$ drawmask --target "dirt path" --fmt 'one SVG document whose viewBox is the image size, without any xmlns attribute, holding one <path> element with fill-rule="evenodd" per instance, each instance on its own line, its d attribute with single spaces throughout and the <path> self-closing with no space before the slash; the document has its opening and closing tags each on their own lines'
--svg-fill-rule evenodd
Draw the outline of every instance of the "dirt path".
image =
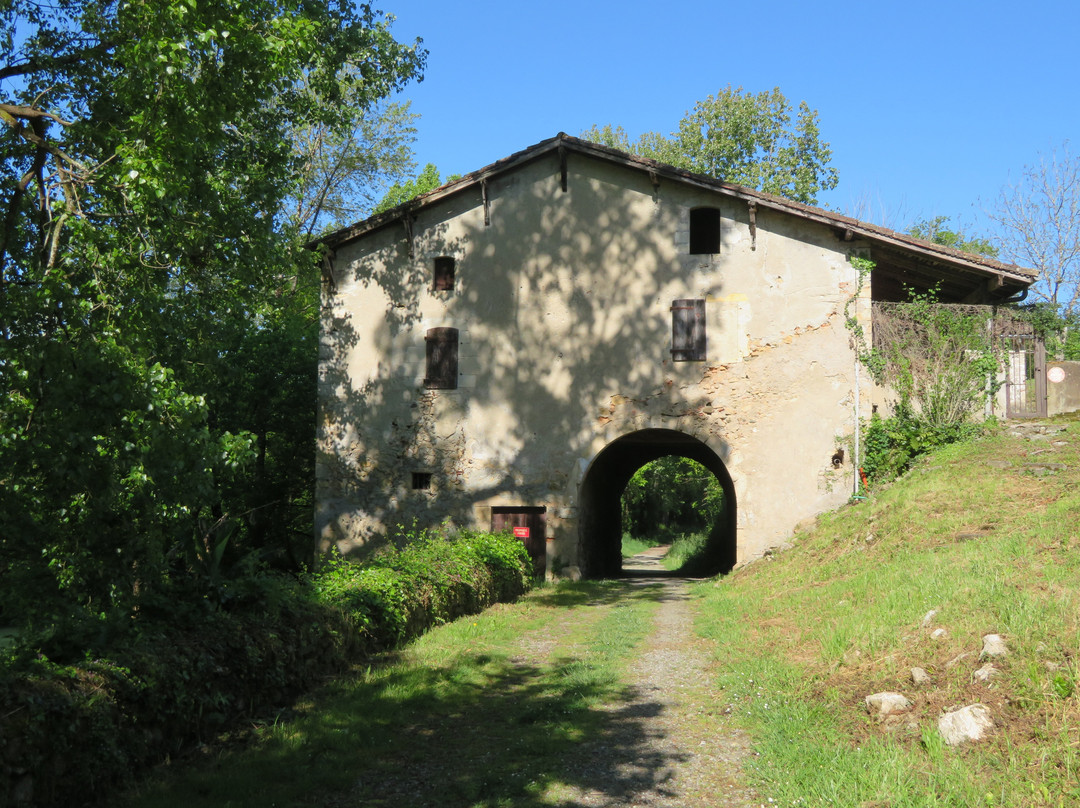
<svg viewBox="0 0 1080 808">
<path fill-rule="evenodd" d="M 505 663 L 483 687 L 483 697 L 464 708 L 453 699 L 436 699 L 423 714 L 402 705 L 402 735 L 364 766 L 353 789 L 343 793 L 313 795 L 305 805 L 333 808 L 492 806 L 519 808 L 752 808 L 770 804 L 746 788 L 743 768 L 753 755 L 747 736 L 730 727 L 710 672 L 713 646 L 693 632 L 694 604 L 686 580 L 665 577 L 658 561 L 665 550 L 655 549 L 626 563 L 627 578 L 604 587 L 597 599 L 542 606 L 546 618 L 514 639 Z M 587 664 L 591 654 L 603 651 L 603 623 L 632 602 L 647 605 L 652 622 L 614 686 L 602 688 L 609 695 L 590 709 L 596 721 L 560 720 L 560 710 L 572 709 L 573 699 L 550 685 L 550 672 Z M 545 750 L 543 769 L 521 761 L 519 755 L 546 745 L 545 733 L 553 733 L 555 751 Z M 446 673 L 427 671 L 434 683 Z M 524 788 L 512 787 L 519 778 Z"/>
<path fill-rule="evenodd" d="M 574 782 L 590 785 L 564 789 L 557 806 L 619 806 L 681 808 L 742 808 L 766 803 L 745 786 L 741 767 L 753 755 L 746 735 L 725 725 L 717 693 L 712 689 L 708 644 L 693 633 L 693 612 L 685 580 L 648 576 L 661 570 L 659 560 L 667 548 L 655 548 L 623 565 L 627 571 L 639 576 L 628 580 L 628 586 L 646 585 L 663 587 L 651 632 L 626 676 L 630 697 L 602 707 L 636 720 L 612 722 L 613 733 L 583 745 Z M 628 737 L 620 737 L 620 727 Z"/>
</svg>

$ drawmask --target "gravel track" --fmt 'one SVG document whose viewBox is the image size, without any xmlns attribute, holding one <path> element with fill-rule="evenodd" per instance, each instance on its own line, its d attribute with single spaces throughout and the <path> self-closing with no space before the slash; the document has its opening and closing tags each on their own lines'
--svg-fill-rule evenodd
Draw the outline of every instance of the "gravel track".
<svg viewBox="0 0 1080 808">
<path fill-rule="evenodd" d="M 564 807 L 603 808 L 610 806 L 684 808 L 745 808 L 766 803 L 743 784 L 742 764 L 753 755 L 747 735 L 726 725 L 709 672 L 709 644 L 693 632 L 693 611 L 685 580 L 648 574 L 659 571 L 660 550 L 630 559 L 624 568 L 638 577 L 627 579 L 627 586 L 650 585 L 663 587 L 654 622 L 654 627 L 626 675 L 627 697 L 602 707 L 626 720 L 611 721 L 611 731 L 598 739 L 583 744 L 572 781 L 589 785 L 564 789 L 551 804 Z"/>
</svg>

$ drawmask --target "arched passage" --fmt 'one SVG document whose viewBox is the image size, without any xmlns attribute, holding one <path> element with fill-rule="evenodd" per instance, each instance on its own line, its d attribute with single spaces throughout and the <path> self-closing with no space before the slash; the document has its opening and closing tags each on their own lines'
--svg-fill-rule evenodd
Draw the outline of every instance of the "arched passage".
<svg viewBox="0 0 1080 808">
<path fill-rule="evenodd" d="M 664 429 L 647 429 L 631 433 L 616 439 L 598 454 L 586 472 L 580 488 L 579 535 L 579 562 L 583 576 L 591 578 L 613 577 L 621 574 L 621 494 L 631 476 L 644 464 L 668 455 L 682 456 L 698 462 L 717 477 L 723 488 L 726 506 L 722 523 L 714 526 L 709 542 L 710 553 L 706 565 L 696 574 L 709 575 L 730 571 L 736 560 L 736 501 L 733 483 L 721 459 L 708 445 L 693 437 L 677 431 Z"/>
</svg>

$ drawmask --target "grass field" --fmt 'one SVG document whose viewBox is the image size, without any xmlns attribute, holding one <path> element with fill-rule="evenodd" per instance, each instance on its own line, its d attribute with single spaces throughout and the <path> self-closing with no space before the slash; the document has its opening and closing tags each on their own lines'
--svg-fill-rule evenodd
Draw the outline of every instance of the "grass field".
<svg viewBox="0 0 1080 808">
<path fill-rule="evenodd" d="M 1080 441 L 1076 425 L 1054 437 L 1025 441 L 1005 434 L 945 449 L 927 458 L 886 491 L 823 518 L 813 533 L 796 538 L 794 548 L 697 588 L 704 600 L 700 632 L 722 642 L 721 677 L 731 716 L 753 734 L 760 755 L 753 773 L 757 783 L 783 805 L 890 806 L 1080 806 L 1080 709 L 1077 699 L 1080 641 Z M 990 739 L 971 746 L 945 747 L 935 725 L 944 710 L 974 703 L 988 705 L 996 725 Z M 910 714 L 886 727 L 867 714 L 864 697 L 880 691 L 900 691 L 915 703 Z M 1004 634 L 1011 652 L 988 682 L 975 681 L 984 634 Z M 910 674 L 916 665 L 931 674 L 931 684 L 916 688 Z M 938 613 L 926 626 L 922 621 L 932 609 Z M 946 629 L 943 638 L 930 637 L 936 628 Z"/>
</svg>

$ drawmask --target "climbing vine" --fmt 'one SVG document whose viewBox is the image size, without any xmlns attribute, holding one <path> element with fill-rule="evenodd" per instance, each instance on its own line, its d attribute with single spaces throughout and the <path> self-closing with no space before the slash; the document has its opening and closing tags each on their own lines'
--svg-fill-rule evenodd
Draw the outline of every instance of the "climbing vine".
<svg viewBox="0 0 1080 808">
<path fill-rule="evenodd" d="M 891 417 L 883 418 L 875 414 L 868 425 L 861 466 L 872 480 L 889 479 L 902 472 L 919 455 L 968 436 L 979 429 L 973 417 L 997 389 L 1005 355 L 992 326 L 993 310 L 987 307 L 941 304 L 936 287 L 922 293 L 910 290 L 907 302 L 873 303 L 873 332 L 871 342 L 851 310 L 875 264 L 869 260 L 853 258 L 851 263 L 859 272 L 859 283 L 855 293 L 845 304 L 845 323 L 853 337 L 858 359 L 868 370 L 875 383 L 888 389 L 896 396 Z"/>
</svg>

